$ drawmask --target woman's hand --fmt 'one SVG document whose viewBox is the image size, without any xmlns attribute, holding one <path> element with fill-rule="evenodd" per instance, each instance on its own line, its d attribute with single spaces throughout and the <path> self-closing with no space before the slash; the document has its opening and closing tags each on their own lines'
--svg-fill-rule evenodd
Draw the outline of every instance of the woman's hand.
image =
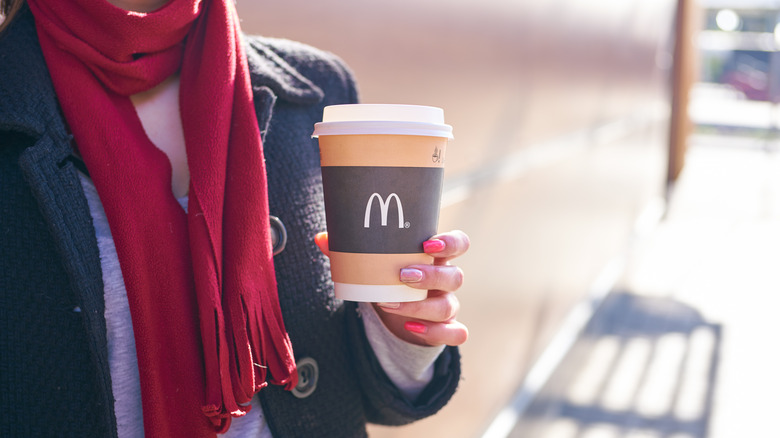
<svg viewBox="0 0 780 438">
<path fill-rule="evenodd" d="M 456 320 L 460 305 L 454 292 L 463 284 L 463 272 L 457 267 L 449 264 L 449 261 L 465 253 L 469 247 L 469 240 L 467 235 L 460 230 L 436 235 L 424 243 L 424 251 L 434 257 L 434 263 L 430 265 L 413 265 L 403 268 L 399 274 L 401 281 L 410 287 L 429 290 L 426 300 L 414 302 L 392 303 L 375 303 L 374 307 L 387 328 L 401 339 L 414 344 L 423 345 L 459 345 L 467 341 L 468 331 L 465 325 Z M 321 233 L 316 236 L 315 241 L 323 252 L 327 254 L 327 233 Z"/>
</svg>

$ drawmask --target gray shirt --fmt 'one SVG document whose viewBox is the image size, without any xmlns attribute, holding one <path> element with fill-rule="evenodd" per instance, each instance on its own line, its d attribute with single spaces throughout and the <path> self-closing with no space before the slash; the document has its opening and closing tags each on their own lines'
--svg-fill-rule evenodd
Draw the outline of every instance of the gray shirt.
<svg viewBox="0 0 780 438">
<path fill-rule="evenodd" d="M 116 250 L 104 209 L 92 180 L 80 173 L 80 178 L 89 206 L 96 232 L 104 283 L 105 309 L 109 362 L 119 438 L 144 437 L 140 382 L 131 317 L 126 291 Z M 414 400 L 431 380 L 433 376 L 433 364 L 444 347 L 428 347 L 413 345 L 399 339 L 385 327 L 372 305 L 360 302 L 359 307 L 367 337 L 383 369 L 393 383 L 409 398 Z M 272 436 L 265 419 L 258 399 L 253 397 L 251 410 L 246 416 L 234 419 L 228 432 L 219 436 L 268 438 Z M 188 197 L 179 198 L 180 205 L 186 210 Z"/>
</svg>

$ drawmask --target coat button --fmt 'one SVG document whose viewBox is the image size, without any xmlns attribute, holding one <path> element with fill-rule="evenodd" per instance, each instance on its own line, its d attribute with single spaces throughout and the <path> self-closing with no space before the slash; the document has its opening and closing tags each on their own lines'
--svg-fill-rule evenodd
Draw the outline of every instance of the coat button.
<svg viewBox="0 0 780 438">
<path fill-rule="evenodd" d="M 285 248 L 287 241 L 287 232 L 285 226 L 279 218 L 274 216 L 270 216 L 270 227 L 273 251 L 273 255 L 276 255 L 282 252 Z"/>
<path fill-rule="evenodd" d="M 294 396 L 302 399 L 308 397 L 315 391 L 319 376 L 319 371 L 317 363 L 313 358 L 307 357 L 300 359 L 297 363 L 298 383 L 295 388 L 291 391 Z"/>
</svg>

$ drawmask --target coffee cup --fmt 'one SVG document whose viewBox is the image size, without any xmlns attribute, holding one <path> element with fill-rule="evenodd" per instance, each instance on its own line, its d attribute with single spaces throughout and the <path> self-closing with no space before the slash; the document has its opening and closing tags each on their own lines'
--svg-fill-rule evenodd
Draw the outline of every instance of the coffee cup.
<svg viewBox="0 0 780 438">
<path fill-rule="evenodd" d="M 412 105 L 353 104 L 329 106 L 324 109 L 322 122 L 316 123 L 313 135 L 319 139 L 331 272 L 337 298 L 352 301 L 379 302 L 404 302 L 426 299 L 427 291 L 408 287 L 399 280 L 400 269 L 413 264 L 431 264 L 432 258 L 424 253 L 422 243 L 437 233 L 446 147 L 453 129 L 444 123 L 444 114 L 441 108 Z"/>
</svg>

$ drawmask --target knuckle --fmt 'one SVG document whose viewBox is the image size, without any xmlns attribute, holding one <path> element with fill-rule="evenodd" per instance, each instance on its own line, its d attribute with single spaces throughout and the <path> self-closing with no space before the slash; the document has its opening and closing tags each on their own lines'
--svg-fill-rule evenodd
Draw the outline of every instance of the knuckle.
<svg viewBox="0 0 780 438">
<path fill-rule="evenodd" d="M 464 274 L 462 270 L 458 267 L 453 267 L 453 274 L 452 274 L 454 290 L 456 290 L 462 286 L 464 279 Z"/>
<path fill-rule="evenodd" d="M 452 310 L 446 301 L 443 301 L 442 304 L 438 306 L 436 318 L 437 318 L 437 321 L 446 321 L 452 318 Z"/>
<path fill-rule="evenodd" d="M 459 299 L 458 298 L 455 294 L 451 293 L 448 297 L 452 311 L 451 310 L 452 315 L 451 315 L 450 319 L 455 319 L 459 313 L 460 307 Z"/>
<path fill-rule="evenodd" d="M 456 297 L 452 294 L 447 294 L 440 301 L 437 311 L 437 317 L 439 321 L 448 321 L 454 319 L 458 312 L 459 303 Z"/>
<path fill-rule="evenodd" d="M 451 265 L 437 267 L 433 270 L 432 281 L 434 288 L 449 291 L 454 291 L 460 288 L 463 282 L 464 276 L 463 272 L 459 267 Z"/>
<path fill-rule="evenodd" d="M 428 312 L 428 318 L 432 321 L 439 322 L 446 321 L 443 319 L 448 312 L 447 307 L 443 300 L 439 299 L 436 299 L 429 308 Z"/>
<path fill-rule="evenodd" d="M 447 267 L 442 267 L 436 266 L 431 268 L 431 279 L 435 288 L 438 289 L 447 283 L 449 276 Z"/>
</svg>

